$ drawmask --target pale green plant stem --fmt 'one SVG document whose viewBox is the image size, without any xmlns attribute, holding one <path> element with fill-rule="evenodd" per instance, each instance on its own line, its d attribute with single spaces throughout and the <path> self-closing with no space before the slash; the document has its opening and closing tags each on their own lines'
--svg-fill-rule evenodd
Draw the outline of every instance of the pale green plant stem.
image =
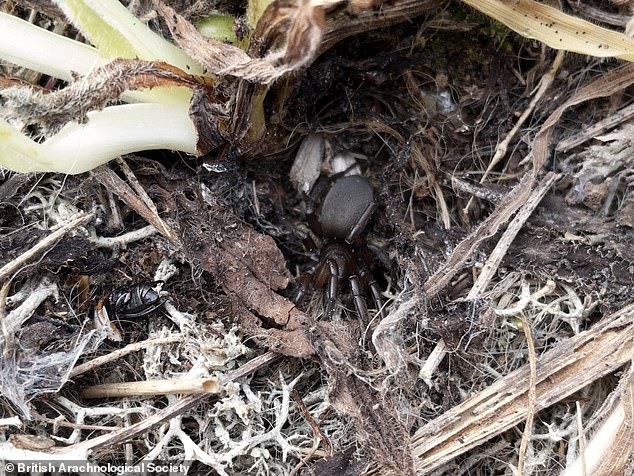
<svg viewBox="0 0 634 476">
<path fill-rule="evenodd" d="M 0 120 L 0 165 L 18 172 L 56 172 L 72 174 L 84 173 L 121 155 L 145 150 L 162 149 L 169 149 L 197 155 L 198 134 L 188 114 L 188 107 L 176 104 L 129 104 L 109 107 L 99 111 L 94 111 L 87 114 L 88 120 L 87 124 L 69 123 L 61 131 L 42 143 L 37 143 L 24 135 L 5 121 Z"/>
<path fill-rule="evenodd" d="M 84 75 L 94 68 L 106 63 L 110 60 L 103 56 L 93 47 L 40 28 L 15 16 L 0 12 L 0 59 L 66 81 L 72 81 L 72 72 Z"/>
<path fill-rule="evenodd" d="M 203 74 L 203 68 L 179 48 L 154 32 L 140 20 L 133 15 L 117 0 L 55 0 L 56 4 L 61 8 L 69 20 L 105 55 L 111 58 L 138 58 L 146 60 L 160 60 L 171 64 L 190 74 Z"/>
</svg>

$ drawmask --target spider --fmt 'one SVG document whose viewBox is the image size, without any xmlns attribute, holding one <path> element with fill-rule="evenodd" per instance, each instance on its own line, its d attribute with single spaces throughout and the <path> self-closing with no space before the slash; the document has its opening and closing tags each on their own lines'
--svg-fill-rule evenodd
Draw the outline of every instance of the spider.
<svg viewBox="0 0 634 476">
<path fill-rule="evenodd" d="M 365 288 L 369 289 L 376 308 L 383 318 L 382 300 L 379 288 L 366 263 L 373 259 L 371 250 L 366 243 L 363 234 L 377 206 L 374 200 L 374 192 L 367 179 L 357 174 L 336 179 L 324 197 L 315 220 L 310 224 L 314 233 L 320 237 L 325 244 L 321 247 L 319 262 L 314 271 L 303 276 L 296 297 L 296 302 L 300 302 L 310 284 L 317 289 L 323 289 L 326 299 L 324 317 L 330 321 L 333 317 L 342 285 L 347 278 L 355 307 L 360 319 L 369 323 L 368 309 L 361 290 Z"/>
</svg>

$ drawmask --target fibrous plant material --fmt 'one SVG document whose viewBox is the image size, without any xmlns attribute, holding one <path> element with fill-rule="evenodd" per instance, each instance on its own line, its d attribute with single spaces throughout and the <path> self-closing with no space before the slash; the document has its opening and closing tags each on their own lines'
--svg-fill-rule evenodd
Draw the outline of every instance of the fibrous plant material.
<svg viewBox="0 0 634 476">
<path fill-rule="evenodd" d="M 502 199 L 493 212 L 471 233 L 456 246 L 444 265 L 433 274 L 426 282 L 424 286 L 428 295 L 434 296 L 447 285 L 449 281 L 461 268 L 464 263 L 472 254 L 478 245 L 495 234 L 527 200 L 548 157 L 548 149 L 554 127 L 568 109 L 574 106 L 598 97 L 605 97 L 620 91 L 634 82 L 634 67 L 627 65 L 616 69 L 610 72 L 577 91 L 572 97 L 554 111 L 543 124 L 535 137 L 532 154 L 533 171 L 525 173 L 518 185 Z"/>
<path fill-rule="evenodd" d="M 158 9 L 166 20 L 175 39 L 182 48 L 208 68 L 211 73 L 223 76 L 230 76 L 259 83 L 269 84 L 287 73 L 298 70 L 313 61 L 321 41 L 324 29 L 325 14 L 323 7 L 316 3 L 306 1 L 289 8 L 289 30 L 286 34 L 286 44 L 279 48 L 271 51 L 265 56 L 252 58 L 240 48 L 201 35 L 192 25 L 169 8 L 159 3 Z"/>
<path fill-rule="evenodd" d="M 114 193 L 129 206 L 138 213 L 160 233 L 173 243 L 178 244 L 178 238 L 174 232 L 164 221 L 159 215 L 154 204 L 149 197 L 144 199 L 146 193 L 141 191 L 137 186 L 134 190 L 109 167 L 100 167 L 91 171 L 91 174 L 102 184 Z"/>
<path fill-rule="evenodd" d="M 634 115 L 634 104 L 622 108 L 612 114 L 608 117 L 600 121 L 593 124 L 587 128 L 559 142 L 556 146 L 556 152 L 567 152 L 576 147 L 598 136 L 607 130 L 615 127 L 622 123 L 630 120 Z"/>
<path fill-rule="evenodd" d="M 428 278 L 424 285 L 424 289 L 428 296 L 436 296 L 448 284 L 450 280 L 462 267 L 466 261 L 483 241 L 492 237 L 513 215 L 526 201 L 530 195 L 536 177 L 530 172 L 524 175 L 518 185 L 504 197 L 492 213 L 478 225 L 479 226 L 456 246 L 444 265 Z"/>
<path fill-rule="evenodd" d="M 602 413 L 607 414 L 597 429 L 593 431 L 585 448 L 581 446 L 577 460 L 562 472 L 560 476 L 573 476 L 584 473 L 599 476 L 629 474 L 626 466 L 630 463 L 634 449 L 634 389 L 633 368 L 630 362 L 630 369 L 624 373 L 618 388 L 606 403 Z"/>
<path fill-rule="evenodd" d="M 506 57 L 519 40 L 512 35 L 492 40 L 502 53 L 488 66 L 486 88 L 476 70 L 450 68 L 448 86 L 465 129 L 456 130 L 450 118 L 438 119 L 398 101 L 404 68 L 414 68 L 416 81 L 442 63 L 433 37 L 445 37 L 447 28 L 460 25 L 418 22 L 356 39 L 352 60 L 343 47 L 328 53 L 323 66 L 335 77 L 324 84 L 312 69 L 299 83 L 302 67 L 271 85 L 255 85 L 227 74 L 209 88 L 192 86 L 198 139 L 212 135 L 200 132 L 210 116 L 225 124 L 217 153 L 205 158 L 210 169 L 194 176 L 188 165 L 162 153 L 128 160 L 133 170 L 102 168 L 86 184 L 72 176 L 51 193 L 73 192 L 73 199 L 95 202 L 99 221 L 86 232 L 86 247 L 107 246 L 97 252 L 105 257 L 81 262 L 52 261 L 61 274 L 93 272 L 89 293 L 107 292 L 131 281 L 149 279 L 166 253 L 182 274 L 167 287 L 174 300 L 152 318 L 123 323 L 125 342 L 140 335 L 154 342 L 156 329 L 179 333 L 169 346 L 143 346 L 143 351 L 86 373 L 61 391 L 71 398 L 84 382 L 178 379 L 217 369 L 207 363 L 224 359 L 224 346 L 204 352 L 210 340 L 196 334 L 207 329 L 215 336 L 229 332 L 216 324 L 239 321 L 249 348 L 262 347 L 304 359 L 283 358 L 283 365 L 263 369 L 257 379 L 223 387 L 218 397 L 164 397 L 139 403 L 133 417 L 112 421 L 89 412 L 97 421 L 82 422 L 82 407 L 56 398 L 53 408 L 75 434 L 54 425 L 51 436 L 78 448 L 113 449 L 93 453 L 97 459 L 134 458 L 160 459 L 167 456 L 198 459 L 220 474 L 254 472 L 287 474 L 298 460 L 310 465 L 329 450 L 319 448 L 318 428 L 332 443 L 333 462 L 351 460 L 354 447 L 402 472 L 414 471 L 407 439 L 419 426 L 524 363 L 526 352 L 518 322 L 542 292 L 560 294 L 540 304 L 538 317 L 523 322 L 525 332 L 530 324 L 539 350 L 585 327 L 593 308 L 613 305 L 610 285 L 630 282 L 609 277 L 624 268 L 581 231 L 573 243 L 560 224 L 552 228 L 549 243 L 530 236 L 526 250 L 534 259 L 520 260 L 523 239 L 511 240 L 519 227 L 530 235 L 545 214 L 532 210 L 544 193 L 548 195 L 542 206 L 551 212 L 553 194 L 547 192 L 552 176 L 543 177 L 542 167 L 550 165 L 538 153 L 532 172 L 526 156 L 535 130 L 526 129 L 494 184 L 472 186 L 481 176 L 477 154 L 485 165 L 499 131 L 515 120 L 502 105 L 508 97 L 523 112 L 536 74 L 552 55 L 527 48 L 519 67 Z M 380 211 L 368 230 L 369 240 L 390 254 L 373 269 L 388 302 L 386 319 L 363 330 L 352 314 L 340 322 L 320 322 L 312 312 L 296 309 L 283 289 L 292 279 L 285 266 L 299 274 L 309 269 L 316 256 L 301 246 L 309 202 L 286 182 L 289 151 L 267 163 L 271 143 L 290 150 L 286 137 L 323 132 L 322 127 L 341 131 L 327 138 L 337 149 L 361 148 L 358 163 L 380 193 Z M 330 41 L 391 17 L 394 22 L 431 2 L 351 2 L 326 8 L 320 53 Z M 505 449 L 498 442 L 451 461 L 447 473 L 475 472 L 488 464 L 513 466 L 521 428 L 509 430 Z M 253 60 L 283 50 L 291 16 L 273 15 L 284 3 L 275 1 L 266 18 L 280 20 L 246 54 Z M 554 283 L 530 291 L 535 278 L 525 275 L 508 288 L 508 297 L 497 299 L 494 295 L 509 269 L 530 270 L 534 262 L 553 264 L 565 254 L 566 265 L 548 275 L 542 266 L 534 271 Z M 549 418 L 541 412 L 531 438 L 525 432 L 525 473 L 539 469 L 538 457 L 548 458 L 552 467 L 564 461 L 552 456 L 555 443 L 535 457 L 536 440 Z M 581 256 L 590 249 L 598 302 L 587 302 L 573 273 L 579 270 L 570 250 Z M 477 202 L 468 224 L 462 222 L 463 196 L 449 184 L 452 178 L 490 202 Z M 28 219 L 48 215 L 51 202 L 47 197 L 26 199 L 15 208 Z M 259 103 L 269 134 L 259 146 L 252 135 L 241 136 Z M 74 298 L 68 303 L 47 301 L 39 311 L 74 321 Z M 495 246 L 490 265 L 477 284 L 478 304 L 453 301 L 465 297 L 476 278 L 478 267 Z M 568 69 L 578 58 L 567 58 L 563 71 L 550 86 L 575 88 L 581 72 Z M 565 95 L 556 91 L 530 116 L 533 128 Z M 316 422 L 309 428 L 288 394 L 297 389 Z M 122 95 L 88 89 L 90 107 L 100 108 Z M 385 43 L 388 60 L 363 61 L 369 42 L 374 46 Z M 295 108 L 296 98 L 287 95 L 298 84 L 307 109 Z M 426 296 L 420 286 L 448 256 L 447 265 L 428 284 Z M 518 398 L 534 411 L 535 407 L 529 378 L 529 391 Z M 492 242 L 510 220 L 512 224 L 497 247 Z M 574 434 L 558 447 L 574 453 Z M 435 135 L 439 146 L 426 148 L 420 142 Z M 502 202 L 480 229 L 478 224 L 501 198 Z M 110 221 L 108 206 L 120 209 L 119 219 Z M 69 107 L 79 120 L 88 118 L 83 110 Z M 417 30 L 417 41 L 410 41 L 401 33 Z M 498 92 L 501 77 L 513 87 Z M 555 415 L 556 430 L 569 431 Z M 212 114 L 201 113 L 209 103 L 217 108 Z M 7 195 L 15 205 L 23 198 L 14 193 Z M 42 424 L 53 425 L 54 419 L 47 412 Z M 208 190 L 201 182 L 212 188 L 222 183 L 219 194 Z M 464 55 L 480 65 L 481 55 Z M 359 338 L 373 332 L 372 344 Z M 517 191 L 506 194 L 526 174 Z M 95 438 L 80 431 L 104 432 Z M 615 202 L 621 203 L 622 189 L 617 189 Z M 312 114 L 326 103 L 326 113 Z M 139 215 L 153 226 L 138 224 Z M 524 83 L 518 87 L 510 70 Z M 493 114 L 486 106 L 499 102 Z M 528 74 L 524 62 L 536 66 Z M 528 409 L 513 407 L 524 416 Z M 452 16 L 455 3 L 444 14 Z M 368 93 L 372 101 L 358 100 Z"/>
<path fill-rule="evenodd" d="M 483 443 L 525 419 L 527 413 L 531 371 L 528 364 L 504 376 L 495 383 L 425 425 L 414 434 L 411 444 L 415 470 L 421 474 L 425 474 L 447 463 L 467 450 Z M 615 371 L 631 359 L 633 344 L 631 337 L 634 327 L 634 305 L 630 305 L 610 316 L 605 318 L 591 329 L 558 343 L 556 347 L 540 356 L 536 361 L 537 373 L 535 408 L 539 411 L 561 400 L 605 375 Z M 366 474 L 389 474 L 375 467 Z"/>
<path fill-rule="evenodd" d="M 21 85 L 0 89 L 0 115 L 6 120 L 16 125 L 30 124 L 38 127 L 39 133 L 46 137 L 56 133 L 65 124 L 72 121 L 86 123 L 86 112 L 103 109 L 107 105 L 118 101 L 124 93 L 141 89 L 148 89 L 164 86 L 181 87 L 190 89 L 198 87 L 209 87 L 212 82 L 201 77 L 185 73 L 181 70 L 166 63 L 131 60 L 115 60 L 103 66 L 99 67 L 60 90 L 51 92 L 43 89 Z"/>
<path fill-rule="evenodd" d="M 559 177 L 557 174 L 550 172 L 543 178 L 510 223 L 487 260 L 484 264 L 480 274 L 469 293 L 466 299 L 474 299 L 480 296 L 487 286 L 497 271 L 500 264 L 509 247 L 534 210 Z"/>
<path fill-rule="evenodd" d="M 480 179 L 480 183 L 484 183 L 489 174 L 498 163 L 503 159 L 507 152 L 508 146 L 522 126 L 529 117 L 538 103 L 542 98 L 555 79 L 555 77 L 564 59 L 564 51 L 559 51 L 550 69 L 541 79 L 539 86 L 534 95 L 528 107 L 524 110 L 511 130 L 501 142 L 496 146 L 496 150 L 494 155 L 491 159 L 484 173 Z M 467 212 L 473 199 L 472 197 L 465 208 L 465 212 Z"/>
</svg>

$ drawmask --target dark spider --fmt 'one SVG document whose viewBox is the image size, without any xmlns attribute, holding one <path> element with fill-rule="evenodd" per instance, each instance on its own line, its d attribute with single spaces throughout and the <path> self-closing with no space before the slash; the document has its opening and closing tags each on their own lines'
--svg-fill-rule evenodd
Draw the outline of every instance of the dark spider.
<svg viewBox="0 0 634 476">
<path fill-rule="evenodd" d="M 368 268 L 366 263 L 373 258 L 372 253 L 365 241 L 363 234 L 377 206 L 374 200 L 374 192 L 367 179 L 358 175 L 340 177 L 335 181 L 325 195 L 317 214 L 317 218 L 311 225 L 312 231 L 326 243 L 321 248 L 319 262 L 314 272 L 303 277 L 296 297 L 297 301 L 301 300 L 310 284 L 319 289 L 324 289 L 326 301 L 325 314 L 326 319 L 332 319 L 343 281 L 348 280 L 355 307 L 360 318 L 369 323 L 368 309 L 361 291 L 366 287 L 370 290 L 376 308 L 383 318 L 382 301 L 378 285 Z"/>
</svg>

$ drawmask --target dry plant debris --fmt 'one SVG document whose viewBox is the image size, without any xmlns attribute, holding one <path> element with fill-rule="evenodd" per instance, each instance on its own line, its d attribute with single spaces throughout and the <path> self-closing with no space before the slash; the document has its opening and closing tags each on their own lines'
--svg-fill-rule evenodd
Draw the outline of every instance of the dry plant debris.
<svg viewBox="0 0 634 476">
<path fill-rule="evenodd" d="M 632 68 L 554 49 L 632 60 L 632 41 L 624 32 L 604 29 L 568 12 L 623 28 L 626 9 L 606 3 L 564 3 L 562 9 L 532 1 L 436 1 L 274 0 L 251 25 L 248 6 L 239 2 L 178 2 L 135 0 L 126 5 L 201 65 L 189 72 L 157 59 L 116 59 L 62 81 L 0 64 L 0 116 L 47 144 L 74 121 L 79 129 L 122 101 L 157 100 L 170 87 L 195 140 L 180 151 L 202 156 L 202 161 L 144 149 L 82 175 L 26 174 L 0 175 L 0 408 L 0 460 L 77 460 L 119 464 L 159 461 L 190 463 L 190 474 L 436 474 L 606 475 L 632 473 L 634 301 L 632 122 Z M 354 171 L 369 178 L 379 207 L 364 237 L 375 255 L 364 270 L 381 288 L 385 318 L 375 308 L 367 324 L 352 309 L 353 292 L 344 290 L 333 321 L 323 319 L 323 292 L 313 289 L 306 305 L 292 300 L 303 274 L 315 268 L 322 239 L 313 224 L 322 191 L 338 174 Z M 94 304 L 113 290 L 129 284 L 153 285 L 165 306 L 142 318 L 95 319 Z M 64 19 L 65 2 L 0 1 L 0 8 L 35 25 L 78 36 Z M 235 20 L 237 44 L 203 37 L 194 25 L 210 8 Z M 546 46 L 520 37 L 464 5 L 470 5 Z"/>
</svg>

